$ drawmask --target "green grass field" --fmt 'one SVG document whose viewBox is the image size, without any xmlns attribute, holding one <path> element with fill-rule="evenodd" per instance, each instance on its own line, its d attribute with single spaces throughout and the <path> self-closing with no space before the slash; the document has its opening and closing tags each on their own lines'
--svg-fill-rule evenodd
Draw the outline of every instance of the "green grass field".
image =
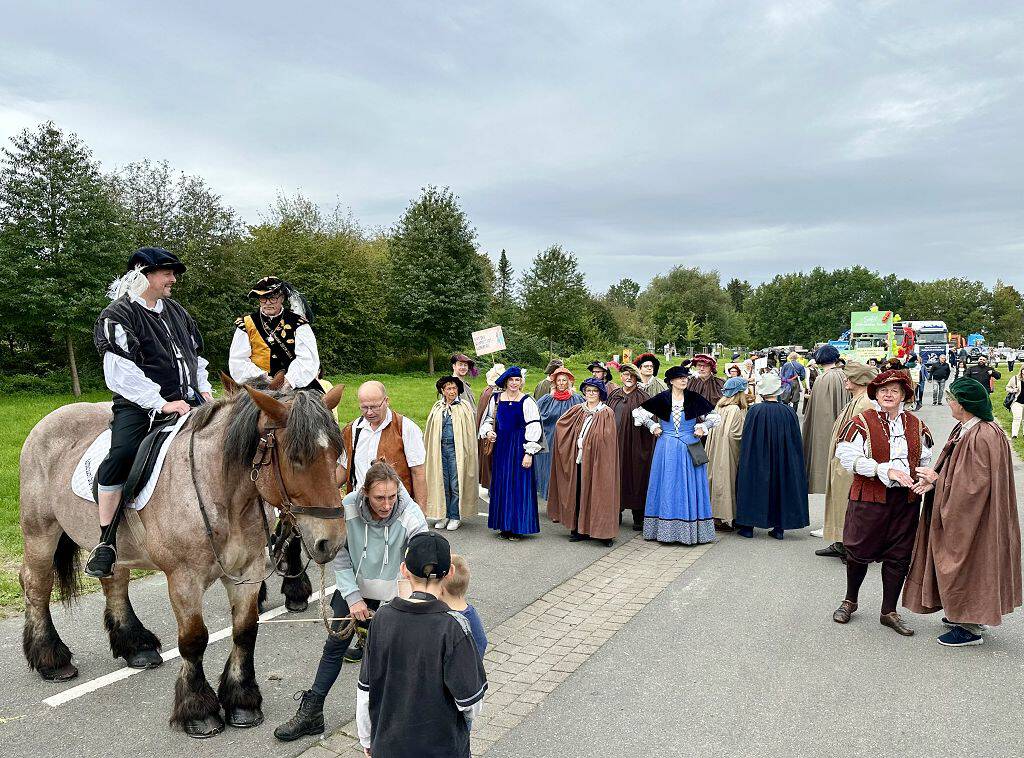
<svg viewBox="0 0 1024 758">
<path fill-rule="evenodd" d="M 69 395 L 10 395 L 0 403 L 0 616 L 21 610 L 21 594 L 17 574 L 23 550 L 18 515 L 18 464 L 21 448 L 25 438 L 35 423 L 55 408 L 75 400 Z M 424 373 L 397 375 L 347 375 L 343 380 L 347 388 L 339 410 L 340 418 L 346 422 L 358 416 L 356 390 L 363 381 L 373 378 L 384 382 L 387 387 L 392 407 L 422 426 L 436 397 L 433 378 Z M 1010 413 L 1001 405 L 1009 375 L 1006 371 L 992 399 L 997 419 L 1010 432 Z M 527 385 L 530 389 L 543 377 L 541 369 L 531 369 L 527 375 Z M 106 391 L 84 395 L 83 400 L 94 402 L 110 399 Z M 584 365 L 571 365 L 571 369 L 577 377 L 577 383 L 588 376 Z M 486 384 L 482 375 L 470 382 L 477 397 Z M 1024 435 L 1015 441 L 1015 450 L 1024 458 Z M 82 507 L 93 507 L 83 502 Z M 89 586 L 98 587 L 93 581 Z"/>
</svg>

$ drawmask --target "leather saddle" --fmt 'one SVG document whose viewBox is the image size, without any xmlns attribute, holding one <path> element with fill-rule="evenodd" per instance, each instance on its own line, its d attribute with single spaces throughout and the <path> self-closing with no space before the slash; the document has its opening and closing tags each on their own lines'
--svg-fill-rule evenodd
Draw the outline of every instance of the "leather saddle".
<svg viewBox="0 0 1024 758">
<path fill-rule="evenodd" d="M 178 414 L 158 414 L 154 420 L 152 428 L 143 440 L 137 451 L 122 492 L 122 503 L 131 503 L 138 495 L 152 475 L 162 448 L 172 431 L 179 418 Z M 94 500 L 98 503 L 98 483 L 94 480 L 93 485 Z"/>
</svg>

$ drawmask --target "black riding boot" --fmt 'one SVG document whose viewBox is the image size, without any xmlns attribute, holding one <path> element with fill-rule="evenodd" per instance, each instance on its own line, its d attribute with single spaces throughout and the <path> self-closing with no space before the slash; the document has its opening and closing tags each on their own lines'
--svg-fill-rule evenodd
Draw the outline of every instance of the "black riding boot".
<svg viewBox="0 0 1024 758">
<path fill-rule="evenodd" d="M 291 741 L 307 735 L 315 735 L 322 734 L 325 728 L 323 712 L 325 697 L 310 690 L 301 693 L 301 701 L 296 715 L 291 719 L 275 729 L 274 736 L 281 741 Z"/>
<path fill-rule="evenodd" d="M 100 542 L 94 549 L 90 555 L 83 573 L 89 576 L 100 579 L 113 577 L 113 567 L 116 562 L 116 549 L 111 545 L 105 542 Z"/>
</svg>

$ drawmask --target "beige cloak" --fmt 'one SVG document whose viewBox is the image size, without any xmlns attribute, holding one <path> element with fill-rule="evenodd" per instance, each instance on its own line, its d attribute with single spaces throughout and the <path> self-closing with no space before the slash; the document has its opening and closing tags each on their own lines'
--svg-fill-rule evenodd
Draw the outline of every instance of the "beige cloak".
<svg viewBox="0 0 1024 758">
<path fill-rule="evenodd" d="M 825 495 L 825 509 L 823 537 L 827 544 L 843 541 L 843 530 L 853 477 L 852 473 L 846 470 L 835 456 L 839 433 L 848 422 L 862 412 L 872 408 L 872 402 L 864 392 L 845 406 L 833 426 L 831 443 L 829 450 L 829 475 Z"/>
<path fill-rule="evenodd" d="M 962 427 L 956 426 L 934 466 L 939 475 L 933 490 L 926 494 L 917 533 L 910 570 L 903 593 L 902 604 L 915 613 L 929 613 L 944 609 L 946 617 L 955 622 L 998 625 L 1002 617 L 1022 605 L 1021 540 L 1017 508 L 1012 456 L 1006 434 L 996 422 L 979 421 L 958 439 Z"/>
<path fill-rule="evenodd" d="M 706 451 L 709 461 L 707 469 L 713 517 L 731 523 L 735 518 L 736 501 L 735 496 L 736 477 L 740 454 L 740 447 L 746 410 L 736 405 L 716 408 L 722 422 L 709 431 L 706 440 Z"/>
<path fill-rule="evenodd" d="M 475 411 L 471 404 L 463 400 L 451 406 L 451 412 L 458 474 L 460 518 L 475 515 L 478 497 L 478 455 Z M 442 450 L 441 446 L 442 418 L 445 403 L 443 399 L 435 403 L 427 419 L 424 433 L 427 500 L 425 515 L 428 519 L 444 519 L 447 512 L 442 473 Z"/>
<path fill-rule="evenodd" d="M 834 424 L 843 409 L 852 399 L 850 394 L 845 388 L 845 375 L 839 367 L 833 367 L 820 375 L 815 382 L 805 406 L 802 432 L 805 463 L 808 483 L 808 493 L 813 494 L 826 493 L 831 457 L 829 451 L 832 444 Z"/>
</svg>

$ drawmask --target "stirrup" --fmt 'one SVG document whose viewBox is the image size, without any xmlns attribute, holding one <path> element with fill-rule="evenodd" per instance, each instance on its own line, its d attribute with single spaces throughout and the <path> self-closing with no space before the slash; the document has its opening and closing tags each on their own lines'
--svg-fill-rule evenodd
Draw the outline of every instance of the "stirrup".
<svg viewBox="0 0 1024 758">
<path fill-rule="evenodd" d="M 90 553 L 85 566 L 84 573 L 87 575 L 97 579 L 110 578 L 113 576 L 113 568 L 117 562 L 117 551 L 115 545 L 100 541 L 93 549 Z M 90 566 L 100 548 L 108 548 L 113 554 L 113 559 L 110 564 L 110 568 L 105 574 L 100 574 L 94 570 L 90 571 Z"/>
</svg>

